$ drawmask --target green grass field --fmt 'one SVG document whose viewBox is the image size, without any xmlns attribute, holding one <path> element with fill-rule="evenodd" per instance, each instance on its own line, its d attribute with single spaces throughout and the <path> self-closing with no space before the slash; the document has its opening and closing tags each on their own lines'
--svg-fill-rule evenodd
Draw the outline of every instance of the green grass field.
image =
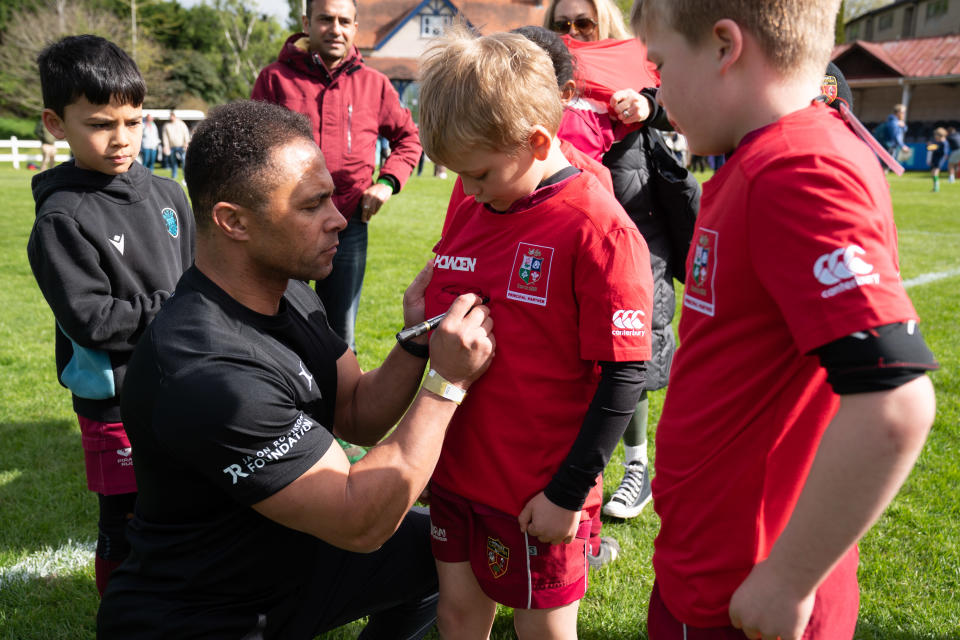
<svg viewBox="0 0 960 640">
<path fill-rule="evenodd" d="M 32 172 L 0 168 L 0 385 L 0 640 L 93 639 L 97 597 L 93 580 L 92 543 L 95 538 L 96 500 L 85 488 L 80 436 L 67 392 L 56 383 L 53 361 L 53 319 L 35 284 L 26 259 L 25 246 L 34 216 L 29 184 Z M 899 231 L 902 274 L 907 283 L 927 273 L 950 274 L 930 282 L 912 285 L 909 292 L 923 320 L 923 330 L 942 367 L 934 376 L 938 401 L 938 418 L 919 463 L 895 502 L 861 544 L 862 606 L 857 638 L 891 640 L 960 639 L 960 397 L 958 316 L 960 311 L 960 184 L 943 184 L 941 194 L 931 194 L 929 176 L 917 174 L 891 179 Z M 379 213 L 371 227 L 368 269 L 358 324 L 358 345 L 363 368 L 375 368 L 392 345 L 401 321 L 400 299 L 403 289 L 431 254 L 453 181 L 428 178 L 429 168 Z M 588 640 L 646 638 L 646 605 L 653 579 L 650 556 L 659 521 L 650 507 L 631 522 L 607 522 L 603 533 L 618 538 L 624 553 L 616 563 L 591 577 L 591 587 L 580 608 L 579 635 Z M 606 474 L 607 494 L 620 482 L 622 452 L 618 451 Z M 514 637 L 508 610 L 501 612 L 494 627 L 494 639 Z M 651 437 L 662 402 L 663 392 L 652 393 Z M 326 637 L 355 638 L 362 625 L 355 624 Z"/>
</svg>

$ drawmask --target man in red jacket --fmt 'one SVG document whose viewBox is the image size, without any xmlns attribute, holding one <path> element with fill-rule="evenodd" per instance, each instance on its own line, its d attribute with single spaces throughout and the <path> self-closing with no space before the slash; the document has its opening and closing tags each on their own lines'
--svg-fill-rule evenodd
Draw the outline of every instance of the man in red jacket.
<svg viewBox="0 0 960 640">
<path fill-rule="evenodd" d="M 367 242 L 367 223 L 390 197 L 401 189 L 420 158 L 421 147 L 416 126 L 387 77 L 365 65 L 353 42 L 358 30 L 356 3 L 351 0 L 306 0 L 306 15 L 302 16 L 303 32 L 293 35 L 286 42 L 277 60 L 262 70 L 253 89 L 252 98 L 281 105 L 305 115 L 312 121 L 315 140 L 323 152 L 335 184 L 334 204 L 348 221 L 348 227 L 341 232 L 331 275 L 316 285 L 333 329 L 356 351 L 354 328 L 365 269 Z M 378 134 L 390 142 L 391 154 L 381 168 L 377 180 L 373 181 Z"/>
</svg>

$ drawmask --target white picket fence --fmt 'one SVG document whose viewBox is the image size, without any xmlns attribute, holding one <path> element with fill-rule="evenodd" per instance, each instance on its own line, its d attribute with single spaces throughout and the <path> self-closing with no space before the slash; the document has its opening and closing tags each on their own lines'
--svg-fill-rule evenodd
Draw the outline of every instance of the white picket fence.
<svg viewBox="0 0 960 640">
<path fill-rule="evenodd" d="M 41 140 L 20 140 L 15 135 L 8 140 L 0 140 L 0 162 L 13 162 L 13 169 L 19 169 L 21 164 L 32 162 L 40 166 L 42 161 Z M 62 162 L 69 159 L 69 144 L 65 141 L 57 141 L 55 145 L 57 149 L 56 162 Z"/>
</svg>

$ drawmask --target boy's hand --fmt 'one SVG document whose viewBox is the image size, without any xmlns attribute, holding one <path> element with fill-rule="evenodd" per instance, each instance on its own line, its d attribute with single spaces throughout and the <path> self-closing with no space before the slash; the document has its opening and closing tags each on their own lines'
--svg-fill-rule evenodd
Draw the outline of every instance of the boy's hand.
<svg viewBox="0 0 960 640">
<path fill-rule="evenodd" d="M 536 537 L 542 542 L 552 544 L 567 544 L 573 541 L 580 523 L 580 511 L 571 511 L 558 506 L 549 500 L 541 491 L 529 501 L 518 516 L 518 521 L 522 531 Z"/>
<path fill-rule="evenodd" d="M 648 98 L 631 89 L 625 89 L 615 92 L 611 97 L 610 104 L 619 118 L 624 124 L 641 123 L 645 122 L 649 117 L 651 113 L 651 106 Z"/>
<path fill-rule="evenodd" d="M 788 580 L 781 576 L 767 561 L 757 564 L 732 596 L 729 608 L 729 615 L 733 626 L 742 630 L 747 638 L 769 640 L 800 640 L 807 625 L 813 609 L 816 591 L 807 594 L 797 593 Z"/>
<path fill-rule="evenodd" d="M 393 192 L 392 188 L 382 183 L 374 183 L 363 192 L 361 200 L 361 222 L 368 222 L 390 198 Z"/>
</svg>

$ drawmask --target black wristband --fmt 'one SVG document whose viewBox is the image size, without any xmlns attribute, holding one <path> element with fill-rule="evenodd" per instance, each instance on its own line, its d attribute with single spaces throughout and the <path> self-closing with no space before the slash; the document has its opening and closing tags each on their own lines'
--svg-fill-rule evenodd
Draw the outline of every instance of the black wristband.
<svg viewBox="0 0 960 640">
<path fill-rule="evenodd" d="M 416 343 L 411 340 L 406 341 L 402 341 L 398 339 L 398 343 L 404 351 L 416 357 L 424 359 L 429 359 L 429 344 L 424 344 Z"/>
</svg>

